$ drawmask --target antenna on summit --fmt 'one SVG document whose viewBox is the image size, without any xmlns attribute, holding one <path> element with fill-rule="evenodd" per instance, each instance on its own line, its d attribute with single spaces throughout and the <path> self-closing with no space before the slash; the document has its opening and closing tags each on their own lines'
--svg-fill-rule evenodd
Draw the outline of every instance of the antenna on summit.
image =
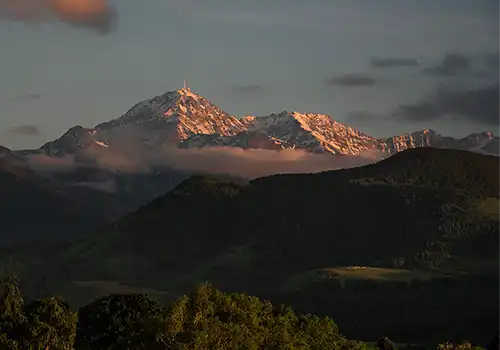
<svg viewBox="0 0 500 350">
<path fill-rule="evenodd" d="M 184 89 L 187 90 L 187 83 L 185 79 L 184 82 Z"/>
</svg>

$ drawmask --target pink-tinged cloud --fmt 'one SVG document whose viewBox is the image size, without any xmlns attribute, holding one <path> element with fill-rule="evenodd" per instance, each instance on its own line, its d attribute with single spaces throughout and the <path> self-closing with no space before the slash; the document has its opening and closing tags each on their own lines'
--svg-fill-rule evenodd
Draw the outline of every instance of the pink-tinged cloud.
<svg viewBox="0 0 500 350">
<path fill-rule="evenodd" d="M 29 155 L 25 157 L 26 160 L 29 167 L 33 168 L 35 170 L 59 170 L 70 169 L 75 166 L 75 161 L 73 156 L 56 157 L 52 157 L 45 155 Z"/>
<path fill-rule="evenodd" d="M 77 27 L 94 29 L 103 34 L 109 33 L 114 26 L 117 15 L 116 10 L 109 4 L 107 0 L 0 0 L 0 18 L 26 22 L 40 22 L 50 20 L 58 20 Z"/>
<path fill-rule="evenodd" d="M 301 150 L 283 150 L 279 151 L 259 149 L 246 149 L 231 147 L 213 147 L 198 149 L 181 149 L 174 147 L 168 147 L 155 151 L 147 150 L 137 145 L 132 149 L 126 152 L 116 152 L 109 149 L 96 150 L 88 149 L 85 153 L 85 157 L 94 161 L 99 167 L 124 172 L 148 172 L 154 168 L 171 168 L 192 173 L 227 174 L 251 179 L 258 177 L 282 173 L 311 173 L 360 166 L 375 162 L 381 159 L 380 153 L 374 152 L 367 152 L 359 156 L 339 156 L 328 154 L 315 154 Z"/>
<path fill-rule="evenodd" d="M 155 168 L 170 168 L 191 173 L 230 175 L 249 179 L 281 173 L 313 173 L 344 168 L 349 168 L 369 164 L 382 159 L 382 155 L 375 151 L 371 152 L 367 151 L 359 156 L 340 156 L 328 154 L 315 154 L 300 150 L 283 150 L 279 151 L 258 149 L 245 149 L 230 147 L 213 147 L 198 149 L 181 149 L 174 147 L 169 147 L 155 151 L 147 150 L 138 146 L 129 152 L 118 152 L 107 149 L 89 149 L 79 156 L 86 160 L 87 164 L 91 164 L 100 168 L 128 173 L 148 172 Z M 31 167 L 49 171 L 64 171 L 84 164 L 70 156 L 59 158 L 53 158 L 45 156 L 31 156 L 29 159 Z"/>
<path fill-rule="evenodd" d="M 352 156 L 339 156 L 328 154 L 315 154 L 300 150 L 284 150 L 278 151 L 258 149 L 245 149 L 229 147 L 214 147 L 202 149 L 181 149 L 171 148 L 160 154 L 155 155 L 152 160 L 152 164 L 164 164 L 176 169 L 196 172 L 233 175 L 250 179 L 274 174 L 293 173 L 313 173 L 344 168 L 349 168 L 369 164 L 381 159 L 379 154 L 370 152 L 356 157 Z"/>
</svg>

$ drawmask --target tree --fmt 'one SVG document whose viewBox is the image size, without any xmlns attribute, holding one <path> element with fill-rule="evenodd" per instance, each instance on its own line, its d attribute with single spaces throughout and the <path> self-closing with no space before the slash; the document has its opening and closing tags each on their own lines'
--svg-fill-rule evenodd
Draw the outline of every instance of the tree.
<svg viewBox="0 0 500 350">
<path fill-rule="evenodd" d="M 300 318 L 300 329 L 306 345 L 313 349 L 338 349 L 342 343 L 346 346 L 345 340 L 341 335 L 338 327 L 330 318 L 323 318 L 313 315 L 307 315 Z"/>
<path fill-rule="evenodd" d="M 166 328 L 164 308 L 160 303 L 142 294 L 126 294 L 122 295 L 111 295 L 97 300 L 79 309 L 79 319 L 75 344 L 78 349 L 147 349 L 165 348 L 164 336 Z"/>
<path fill-rule="evenodd" d="M 378 349 L 381 350 L 394 350 L 396 349 L 394 344 L 393 343 L 390 339 L 386 337 L 382 337 L 382 338 L 378 340 L 377 345 Z"/>
<path fill-rule="evenodd" d="M 36 349 L 48 348 L 62 350 L 72 349 L 76 332 L 77 317 L 76 313 L 71 311 L 68 304 L 60 298 L 54 297 L 39 299 L 26 307 L 25 313 L 28 321 L 23 330 L 23 342 L 26 347 L 32 346 Z"/>
<path fill-rule="evenodd" d="M 487 350 L 499 350 L 499 346 L 500 334 L 498 333 L 497 333 L 488 344 L 486 347 Z"/>
<path fill-rule="evenodd" d="M 23 309 L 24 301 L 20 293 L 18 279 L 14 276 L 3 279 L 0 284 L 0 349 L 7 349 L 14 350 L 19 348 L 19 340 L 22 339 L 21 334 L 22 326 L 26 324 L 26 319 L 23 313 Z"/>
<path fill-rule="evenodd" d="M 189 296 L 183 296 L 169 308 L 167 319 L 168 330 L 167 341 L 168 348 L 181 349 L 323 349 L 364 349 L 363 344 L 358 342 L 347 341 L 340 333 L 336 324 L 330 318 L 322 318 L 310 315 L 298 316 L 292 309 L 285 307 L 274 307 L 270 302 L 254 297 L 239 293 L 228 294 L 220 291 L 207 284 L 202 284 Z"/>
</svg>

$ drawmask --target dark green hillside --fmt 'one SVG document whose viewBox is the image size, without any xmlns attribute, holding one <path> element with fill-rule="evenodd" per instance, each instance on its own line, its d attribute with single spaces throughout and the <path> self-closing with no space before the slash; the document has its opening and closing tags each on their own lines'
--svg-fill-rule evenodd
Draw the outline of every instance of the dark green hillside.
<svg viewBox="0 0 500 350">
<path fill-rule="evenodd" d="M 122 258 L 133 262 L 139 275 L 144 276 L 141 265 L 149 272 L 155 264 L 161 271 L 172 270 L 178 273 L 188 273 L 206 258 L 214 258 L 230 246 L 252 259 L 251 269 L 262 275 L 261 265 L 293 271 L 348 264 L 391 266 L 419 265 L 429 267 L 454 260 L 454 250 L 469 258 L 479 254 L 492 257 L 496 254 L 490 248 L 494 242 L 498 217 L 484 213 L 483 207 L 498 197 L 498 158 L 457 151 L 425 149 L 414 149 L 399 154 L 385 161 L 365 167 L 310 175 L 280 175 L 252 181 L 250 186 L 240 186 L 207 177 L 194 177 L 184 182 L 171 192 L 118 222 L 107 232 L 101 232 L 74 247 L 75 251 L 95 253 L 99 270 L 115 276 L 116 272 L 106 262 Z M 482 249 L 479 253 L 461 249 L 471 242 Z M 106 257 L 104 265 L 98 258 Z"/>
<path fill-rule="evenodd" d="M 0 235 L 0 246 L 31 239 L 52 238 L 56 236 L 66 238 L 73 238 L 79 233 L 93 230 L 107 222 L 105 217 L 91 206 L 77 202 L 65 194 L 51 181 L 24 167 L 10 166 L 0 159 L 0 220 L 1 224 Z"/>
<path fill-rule="evenodd" d="M 385 161 L 370 165 L 361 170 L 361 174 L 366 171 L 365 175 L 371 175 L 377 180 L 400 183 L 405 185 L 420 186 L 436 189 L 440 191 L 449 190 L 464 191 L 470 197 L 498 197 L 499 193 L 498 189 L 499 157 L 487 155 L 479 155 L 471 152 L 445 149 L 421 148 L 415 148 L 396 154 Z"/>
<path fill-rule="evenodd" d="M 358 168 L 307 175 L 279 175 L 255 180 L 244 186 L 205 177 L 194 177 L 184 182 L 171 192 L 121 220 L 107 230 L 88 236 L 56 256 L 53 266 L 48 266 L 51 275 L 57 274 L 58 281 L 118 281 L 125 285 L 148 287 L 166 291 L 168 295 L 175 296 L 206 280 L 225 290 L 246 292 L 288 302 L 306 312 L 311 308 L 332 316 L 351 337 L 368 339 L 374 336 L 372 329 L 401 341 L 412 341 L 424 333 L 430 342 L 439 340 L 436 328 L 454 338 L 466 337 L 474 341 L 482 341 L 483 331 L 488 338 L 498 324 L 498 284 L 493 276 L 498 276 L 498 174 L 498 158 L 459 151 L 420 148 L 408 150 L 376 164 Z M 348 278 L 337 273 L 327 279 L 332 283 L 323 284 L 306 276 L 316 271 L 353 265 L 408 270 L 409 281 L 385 279 L 376 283 L 343 283 Z M 470 287 L 462 280 L 472 276 L 485 288 Z M 423 290 L 417 289 L 423 275 L 433 279 Z M 416 326 L 419 334 L 407 331 Z M 361 317 L 352 322 L 353 313 Z M 363 279 L 373 279 L 369 272 Z"/>
</svg>

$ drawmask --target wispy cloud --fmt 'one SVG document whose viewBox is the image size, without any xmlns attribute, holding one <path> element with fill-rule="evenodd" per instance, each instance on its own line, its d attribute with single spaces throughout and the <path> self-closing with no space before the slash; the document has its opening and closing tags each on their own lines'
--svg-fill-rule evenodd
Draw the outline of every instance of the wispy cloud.
<svg viewBox="0 0 500 350">
<path fill-rule="evenodd" d="M 473 58 L 462 54 L 454 53 L 447 53 L 443 58 L 440 63 L 432 67 L 426 68 L 421 73 L 432 76 L 445 77 L 451 77 L 462 76 L 473 72 Z"/>
<path fill-rule="evenodd" d="M 26 136 L 37 136 L 41 135 L 41 131 L 37 125 L 28 124 L 30 125 L 26 125 L 16 126 L 9 131 L 13 134 L 21 135 Z"/>
<path fill-rule="evenodd" d="M 42 95 L 38 93 L 31 93 L 29 94 L 21 95 L 11 98 L 11 101 L 16 102 L 23 102 L 35 100 L 42 98 Z"/>
</svg>

